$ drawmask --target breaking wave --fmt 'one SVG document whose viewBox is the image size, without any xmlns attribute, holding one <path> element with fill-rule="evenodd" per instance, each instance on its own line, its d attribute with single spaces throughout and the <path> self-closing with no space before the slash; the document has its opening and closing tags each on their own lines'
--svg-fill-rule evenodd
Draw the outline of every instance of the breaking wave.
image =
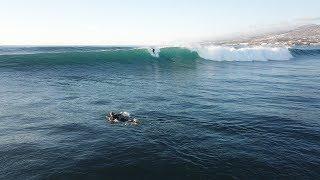
<svg viewBox="0 0 320 180">
<path fill-rule="evenodd" d="M 213 46 L 206 46 L 202 47 L 198 47 L 192 48 L 191 49 L 196 51 L 199 55 L 201 57 L 205 59 L 217 61 L 258 61 L 279 60 L 289 60 L 293 57 L 290 52 L 288 48 L 273 47 L 251 47 L 237 48 L 233 47 Z"/>
<path fill-rule="evenodd" d="M 18 62 L 19 64 L 24 63 L 30 64 L 35 63 L 59 64 L 72 63 L 91 63 L 109 61 L 117 61 L 125 63 L 128 62 L 132 63 L 149 62 L 154 60 L 165 61 L 175 61 L 200 60 L 225 61 L 285 61 L 302 56 L 320 56 L 320 48 L 311 49 L 307 48 L 268 47 L 264 47 L 260 46 L 256 47 L 240 47 L 218 46 L 203 46 L 197 45 L 195 46 L 185 46 L 173 47 L 169 46 L 165 47 L 0 47 L 0 63 L 6 62 L 11 63 Z"/>
</svg>

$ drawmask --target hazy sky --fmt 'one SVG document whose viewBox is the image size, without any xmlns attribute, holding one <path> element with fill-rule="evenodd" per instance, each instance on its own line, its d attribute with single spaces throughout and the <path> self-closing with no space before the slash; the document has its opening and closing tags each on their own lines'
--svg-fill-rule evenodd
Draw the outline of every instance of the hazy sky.
<svg viewBox="0 0 320 180">
<path fill-rule="evenodd" d="M 235 32 L 242 32 L 257 27 L 265 27 L 271 25 L 283 25 L 300 22 L 307 22 L 308 20 L 320 18 L 320 0 L 152 0 L 40 0 L 0 0 L 0 44 L 59 45 L 78 45 L 76 44 L 100 45 L 117 44 L 121 45 L 148 44 L 157 44 L 175 41 L 195 40 L 214 37 L 217 37 Z"/>
</svg>

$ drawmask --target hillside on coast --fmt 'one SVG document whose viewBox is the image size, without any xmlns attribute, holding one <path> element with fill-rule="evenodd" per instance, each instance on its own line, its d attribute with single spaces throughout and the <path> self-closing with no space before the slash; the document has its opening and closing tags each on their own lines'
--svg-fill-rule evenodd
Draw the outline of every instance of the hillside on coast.
<svg viewBox="0 0 320 180">
<path fill-rule="evenodd" d="M 263 34 L 250 37 L 246 37 L 236 38 L 232 40 L 224 40 L 208 42 L 202 43 L 204 44 L 227 45 L 233 46 L 240 45 L 259 46 L 259 45 L 282 46 L 287 46 L 310 45 L 316 45 L 316 46 L 320 45 L 320 25 L 312 24 L 308 25 L 306 25 L 298 27 L 288 30 L 279 32 L 265 33 Z"/>
</svg>

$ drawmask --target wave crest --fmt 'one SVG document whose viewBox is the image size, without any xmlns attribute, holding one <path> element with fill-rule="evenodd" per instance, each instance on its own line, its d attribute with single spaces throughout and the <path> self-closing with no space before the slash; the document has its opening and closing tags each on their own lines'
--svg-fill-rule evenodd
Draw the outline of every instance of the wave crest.
<svg viewBox="0 0 320 180">
<path fill-rule="evenodd" d="M 197 47 L 191 47 L 190 50 L 196 51 L 200 57 L 204 58 L 205 59 L 217 61 L 257 61 L 280 60 L 289 60 L 293 57 L 290 52 L 288 48 L 282 47 L 284 48 L 278 47 L 249 47 L 237 48 L 233 47 L 215 46 L 199 46 Z"/>
</svg>

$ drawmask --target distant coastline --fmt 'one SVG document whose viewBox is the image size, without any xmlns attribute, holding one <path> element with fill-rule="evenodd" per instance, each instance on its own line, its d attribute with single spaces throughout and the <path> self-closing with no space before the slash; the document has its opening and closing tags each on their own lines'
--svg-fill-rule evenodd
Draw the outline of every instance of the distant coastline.
<svg viewBox="0 0 320 180">
<path fill-rule="evenodd" d="M 266 33 L 261 35 L 250 37 L 236 38 L 232 40 L 226 40 L 202 42 L 203 45 L 212 45 L 235 46 L 290 46 L 288 47 L 297 46 L 320 46 L 320 25 L 310 24 L 311 25 L 306 25 L 282 32 Z"/>
</svg>

